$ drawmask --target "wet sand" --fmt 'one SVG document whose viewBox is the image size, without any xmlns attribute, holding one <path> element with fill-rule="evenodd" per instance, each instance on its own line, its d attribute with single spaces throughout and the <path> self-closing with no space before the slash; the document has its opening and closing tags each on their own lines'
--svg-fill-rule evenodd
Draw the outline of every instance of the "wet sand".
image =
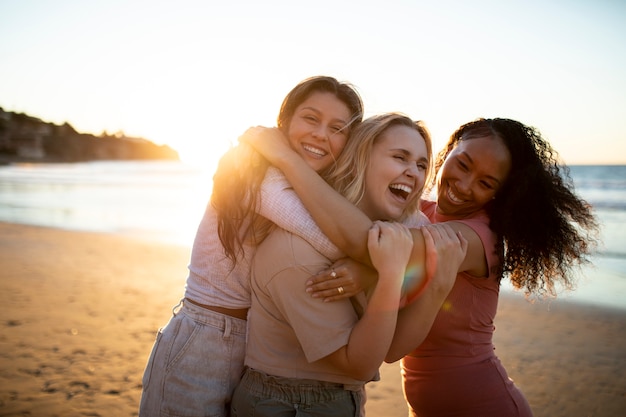
<svg viewBox="0 0 626 417">
<path fill-rule="evenodd" d="M 76 232 L 29 226 L 0 223 L 0 301 L 3 306 L 0 319 L 0 416 L 136 416 L 141 390 L 141 376 L 157 330 L 169 320 L 171 307 L 182 297 L 190 249 L 186 247 L 153 243 L 109 234 Z M 604 417 L 626 415 L 626 311 L 559 301 L 530 304 L 520 295 L 505 294 L 501 299 L 496 325 L 496 351 L 511 376 L 526 395 L 537 417 Z M 368 385 L 367 413 L 371 417 L 406 416 L 406 408 L 402 394 L 398 362 L 381 367 L 381 381 Z"/>
</svg>

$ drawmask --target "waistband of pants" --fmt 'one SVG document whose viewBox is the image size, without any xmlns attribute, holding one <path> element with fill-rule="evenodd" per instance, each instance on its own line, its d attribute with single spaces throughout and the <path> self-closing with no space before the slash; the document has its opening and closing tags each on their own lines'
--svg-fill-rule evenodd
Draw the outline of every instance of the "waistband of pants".
<svg viewBox="0 0 626 417">
<path fill-rule="evenodd" d="M 294 378 L 289 378 L 271 375 L 255 369 L 247 367 L 241 382 L 248 390 L 262 396 L 275 398 L 280 397 L 285 400 L 290 401 L 307 398 L 312 402 L 328 401 L 339 396 L 351 396 L 355 393 L 363 392 L 364 386 L 360 384 L 344 384 L 318 380 Z"/>
<path fill-rule="evenodd" d="M 210 325 L 216 327 L 228 327 L 233 332 L 240 334 L 247 334 L 247 321 L 207 309 L 206 309 L 188 301 L 187 299 L 183 299 L 179 305 L 174 308 L 174 315 L 183 314 L 195 321 L 206 325 Z M 178 308 L 182 303 L 182 307 Z"/>
<path fill-rule="evenodd" d="M 200 303 L 189 298 L 184 298 L 184 302 L 187 302 L 195 305 L 199 307 L 232 317 L 244 320 L 248 319 L 247 318 L 248 308 L 242 308 L 234 309 L 222 307 L 220 306 L 208 305 Z"/>
</svg>

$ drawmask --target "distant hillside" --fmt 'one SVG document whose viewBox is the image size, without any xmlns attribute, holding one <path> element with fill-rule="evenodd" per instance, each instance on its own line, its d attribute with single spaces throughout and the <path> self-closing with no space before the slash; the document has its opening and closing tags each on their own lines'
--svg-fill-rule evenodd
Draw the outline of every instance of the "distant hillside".
<svg viewBox="0 0 626 417">
<path fill-rule="evenodd" d="M 179 160 L 178 152 L 168 146 L 155 144 L 145 139 L 128 137 L 121 133 L 113 135 L 104 134 L 97 136 L 90 134 L 77 132 L 70 124 L 56 125 L 22 113 L 6 112 L 0 106 L 0 163 L 21 162 L 77 162 L 97 160 Z"/>
</svg>

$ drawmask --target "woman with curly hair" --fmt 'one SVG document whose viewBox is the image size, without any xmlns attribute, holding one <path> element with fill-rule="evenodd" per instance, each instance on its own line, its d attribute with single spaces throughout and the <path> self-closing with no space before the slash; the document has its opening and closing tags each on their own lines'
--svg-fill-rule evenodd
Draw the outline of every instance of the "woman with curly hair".
<svg viewBox="0 0 626 417">
<path fill-rule="evenodd" d="M 532 416 L 532 411 L 522 393 L 513 383 L 495 354 L 492 340 L 501 280 L 506 278 L 529 295 L 555 295 L 558 287 L 573 288 L 572 269 L 589 261 L 598 228 L 591 207 L 576 194 L 566 166 L 558 164 L 556 152 L 537 130 L 514 120 L 497 118 L 476 120 L 459 127 L 439 155 L 435 164 L 437 201 L 422 201 L 421 208 L 433 223 L 445 222 L 461 233 L 468 242 L 468 249 L 451 290 L 431 284 L 421 296 L 400 309 L 393 343 L 386 357 L 387 363 L 402 359 L 403 387 L 411 415 L 423 417 L 448 415 L 461 416 Z M 272 140 L 273 147 L 265 145 L 258 150 L 283 171 L 322 230 L 352 259 L 370 264 L 366 246 L 366 234 L 372 223 L 326 184 L 316 180 L 280 140 Z M 335 299 L 339 297 L 328 278 L 316 276 L 311 289 L 316 296 Z M 421 231 L 412 228 L 414 243 L 411 262 L 423 262 L 423 237 Z M 430 315 L 428 306 L 441 301 L 438 295 L 443 291 L 450 290 L 437 313 Z M 335 273 L 350 274 L 345 262 L 334 267 Z M 250 144 L 260 143 L 260 138 L 250 137 Z"/>
</svg>

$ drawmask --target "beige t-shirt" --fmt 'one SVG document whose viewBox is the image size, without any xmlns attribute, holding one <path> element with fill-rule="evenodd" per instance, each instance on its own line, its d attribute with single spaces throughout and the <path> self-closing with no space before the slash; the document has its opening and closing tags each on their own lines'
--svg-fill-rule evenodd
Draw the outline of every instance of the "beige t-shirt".
<svg viewBox="0 0 626 417">
<path fill-rule="evenodd" d="M 212 305 L 230 308 L 248 308 L 250 304 L 249 274 L 255 247 L 244 243 L 244 250 L 242 256 L 234 265 L 226 258 L 218 233 L 217 211 L 209 203 L 198 229 L 193 247 L 186 286 L 185 297 L 202 304 Z M 332 259 L 338 259 L 344 255 L 320 230 L 282 173 L 274 167 L 269 167 L 261 187 L 261 197 L 258 205 L 260 214 L 282 228 L 305 237 L 309 241 L 321 252 Z"/>
<path fill-rule="evenodd" d="M 307 278 L 330 266 L 331 262 L 300 237 L 276 228 L 257 249 L 252 265 L 251 281 L 252 303 L 249 315 L 246 365 L 269 374 L 290 378 L 311 379 L 353 385 L 366 382 L 353 379 L 319 360 L 348 344 L 351 331 L 359 319 L 349 299 L 327 303 L 312 297 L 305 291 Z"/>
</svg>

